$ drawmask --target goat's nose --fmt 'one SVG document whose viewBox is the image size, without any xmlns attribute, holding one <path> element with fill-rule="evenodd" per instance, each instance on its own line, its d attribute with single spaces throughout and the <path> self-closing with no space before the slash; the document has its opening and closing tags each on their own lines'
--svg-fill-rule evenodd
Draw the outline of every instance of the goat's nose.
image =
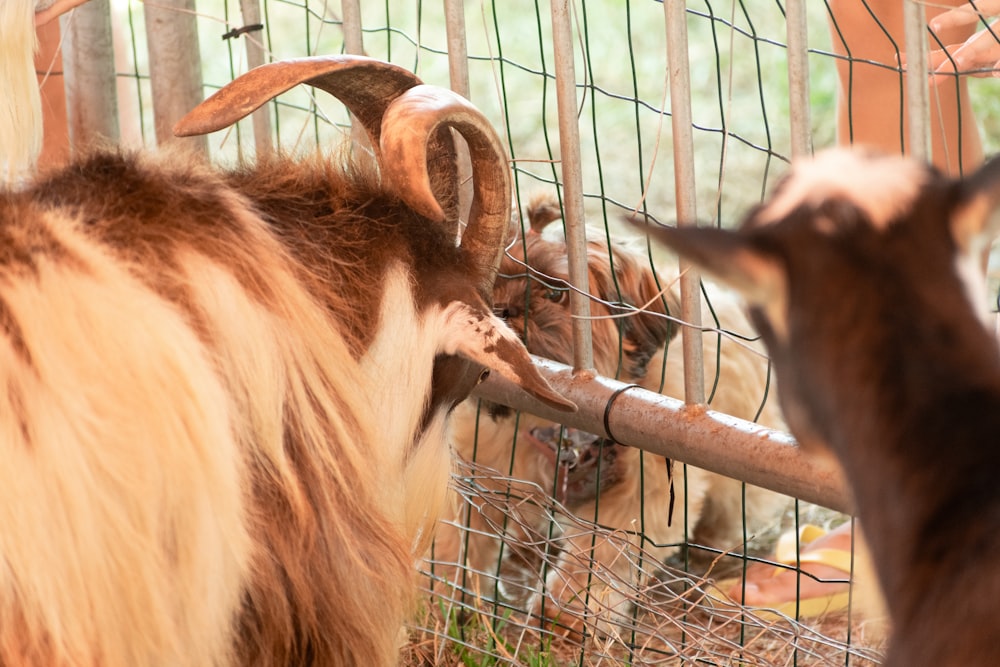
<svg viewBox="0 0 1000 667">
<path fill-rule="evenodd" d="M 521 309 L 517 306 L 505 303 L 499 303 L 494 306 L 494 314 L 498 317 L 504 320 L 508 320 L 512 318 L 520 316 Z"/>
</svg>

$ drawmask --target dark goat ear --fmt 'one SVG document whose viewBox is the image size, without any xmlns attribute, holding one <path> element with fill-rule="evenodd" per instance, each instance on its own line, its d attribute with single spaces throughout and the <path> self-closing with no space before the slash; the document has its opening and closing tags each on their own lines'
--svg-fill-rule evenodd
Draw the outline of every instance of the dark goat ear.
<svg viewBox="0 0 1000 667">
<path fill-rule="evenodd" d="M 994 157 L 963 181 L 959 186 L 961 194 L 959 204 L 955 207 L 950 220 L 951 233 L 958 247 L 964 252 L 975 252 L 990 244 L 1000 233 L 1000 157 Z"/>
<path fill-rule="evenodd" d="M 591 287 L 596 290 L 603 300 L 613 304 L 617 302 L 622 305 L 627 316 L 616 319 L 622 336 L 622 343 L 627 359 L 626 371 L 630 377 L 638 378 L 646 375 L 648 361 L 677 334 L 679 327 L 665 315 L 679 317 L 680 305 L 671 289 L 670 281 L 665 279 L 659 284 L 648 264 L 643 262 L 640 257 L 623 252 L 614 252 L 613 261 L 609 258 L 607 247 L 591 253 Z M 609 267 L 614 264 L 614 276 L 610 274 Z M 642 308 L 640 312 L 628 312 L 633 308 Z"/>
<path fill-rule="evenodd" d="M 646 230 L 650 237 L 658 239 L 678 255 L 686 259 L 717 280 L 741 294 L 748 306 L 756 311 L 778 338 L 786 338 L 788 331 L 787 311 L 788 293 L 788 282 L 785 270 L 776 257 L 757 248 L 749 234 L 710 227 L 669 227 L 632 223 Z"/>
<path fill-rule="evenodd" d="M 712 227 L 671 227 L 633 223 L 638 229 L 643 230 L 652 238 L 658 240 L 673 251 L 722 283 L 739 292 L 751 306 L 765 306 L 783 300 L 786 287 L 783 269 L 773 257 L 756 249 L 746 234 Z"/>
</svg>

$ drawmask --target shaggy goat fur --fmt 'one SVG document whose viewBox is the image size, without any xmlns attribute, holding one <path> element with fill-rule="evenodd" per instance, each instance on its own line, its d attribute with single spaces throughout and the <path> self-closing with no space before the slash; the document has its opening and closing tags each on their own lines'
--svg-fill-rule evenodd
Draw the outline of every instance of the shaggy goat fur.
<svg viewBox="0 0 1000 667">
<path fill-rule="evenodd" d="M 845 468 L 889 614 L 893 631 L 885 664 L 894 667 L 985 667 L 1000 664 L 996 600 L 1000 599 L 1000 493 L 996 480 L 1000 426 L 1000 351 L 986 316 L 981 262 L 1000 218 L 1000 161 L 993 160 L 964 181 L 952 180 L 913 159 L 833 149 L 796 164 L 771 199 L 750 213 L 739 231 L 687 227 L 654 231 L 671 247 L 744 293 L 774 361 L 782 392 L 780 398 L 790 429 L 806 450 L 831 452 Z"/>
<path fill-rule="evenodd" d="M 42 116 L 41 99 L 35 71 L 34 56 L 37 46 L 34 18 L 36 4 L 35 0 L 4 0 L 0 5 L 0 183 L 13 182 L 25 177 L 34 167 L 42 141 Z M 45 3 L 39 0 L 39 7 Z"/>
<path fill-rule="evenodd" d="M 187 155 L 100 152 L 0 194 L 0 441 L 4 462 L 0 487 L 0 665 L 391 665 L 397 661 L 399 631 L 415 592 L 413 562 L 426 546 L 445 496 L 448 471 L 447 416 L 487 369 L 498 370 L 545 401 L 570 408 L 532 368 L 526 350 L 489 310 L 490 256 L 500 254 L 471 222 L 460 246 L 456 241 L 457 220 L 436 221 L 419 214 L 373 168 L 279 157 L 224 172 Z M 317 67 L 339 82 L 362 78 L 414 87 L 413 75 L 367 58 L 339 57 L 271 64 L 251 78 L 255 96 L 273 71 L 287 89 L 288 74 L 304 71 L 313 83 Z M 497 180 L 497 197 L 509 199 L 506 162 L 497 154 L 472 160 Z M 413 170 L 448 157 L 432 139 L 429 161 L 413 163 Z M 455 96 L 420 86 L 421 100 Z M 474 113 L 461 101 L 463 132 Z"/>
<path fill-rule="evenodd" d="M 454 441 L 458 455 L 483 467 L 553 490 L 558 500 L 577 516 L 615 530 L 622 540 L 600 540 L 593 546 L 591 536 L 568 524 L 562 542 L 565 551 L 551 571 L 546 589 L 559 603 L 546 605 L 549 613 L 562 613 L 561 622 L 568 622 L 566 611 L 583 600 L 591 569 L 606 570 L 621 581 L 638 584 L 634 557 L 621 554 L 640 547 L 639 525 L 645 533 L 644 549 L 662 561 L 687 539 L 721 549 L 740 549 L 744 532 L 741 482 L 689 466 L 671 476 L 666 459 L 609 442 L 593 444 L 575 470 L 557 471 L 555 451 L 532 434 L 559 426 L 524 413 L 515 417 L 507 407 L 484 405 L 477 419 L 479 404 L 471 399 L 455 410 Z M 678 326 L 664 315 L 679 312 L 678 298 L 670 289 L 659 299 L 661 285 L 669 285 L 669 273 L 655 277 L 647 259 L 620 243 L 612 249 L 593 241 L 586 247 L 592 304 L 595 365 L 599 373 L 675 397 L 683 397 L 683 363 L 678 347 L 669 344 Z M 521 333 L 531 353 L 571 364 L 571 316 L 569 311 L 567 250 L 564 242 L 543 237 L 540 230 L 559 215 L 559 205 L 544 199 L 533 202 L 528 214 L 533 230 L 510 246 L 494 290 L 494 305 L 514 330 Z M 775 428 L 782 428 L 776 400 L 767 400 L 768 363 L 759 344 L 735 342 L 708 331 L 704 336 L 706 385 L 716 384 L 711 408 Z M 504 521 L 488 503 L 469 512 L 466 561 L 475 572 L 496 572 L 500 541 L 489 534 Z M 788 499 L 757 487 L 746 487 L 748 530 L 750 536 L 779 516 Z M 743 335 L 754 335 L 737 301 L 727 292 L 711 290 L 712 312 L 705 305 L 705 322 L 717 316 L 719 328 Z M 435 558 L 444 561 L 458 557 L 460 545 L 467 544 L 464 532 L 445 523 L 436 542 Z M 627 598 L 598 584 L 590 599 L 617 614 L 628 614 Z M 511 545 L 506 548 L 508 560 L 522 558 L 515 544 L 520 537 L 530 544 L 534 537 L 517 534 L 517 526 L 507 521 Z M 648 304 L 647 311 L 614 320 L 605 316 Z M 540 509 L 533 522 L 542 536 L 546 533 L 547 516 Z M 462 524 L 467 512 L 460 502 L 451 523 Z M 501 591 L 516 597 L 514 581 L 501 581 Z M 483 593 L 493 591 L 492 581 L 479 581 Z M 530 503 L 518 506 L 530 524 Z M 675 509 L 670 511 L 670 485 L 675 492 Z M 698 527 L 693 535 L 685 535 L 685 526 Z M 518 569 L 504 566 L 501 578 Z M 521 563 L 538 571 L 541 563 Z M 537 581 L 539 571 L 527 575 Z"/>
</svg>

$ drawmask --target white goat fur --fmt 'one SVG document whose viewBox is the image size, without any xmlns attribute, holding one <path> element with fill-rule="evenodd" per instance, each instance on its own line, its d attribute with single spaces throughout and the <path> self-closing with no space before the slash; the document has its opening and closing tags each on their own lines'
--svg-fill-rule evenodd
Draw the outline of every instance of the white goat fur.
<svg viewBox="0 0 1000 667">
<path fill-rule="evenodd" d="M 206 351 L 179 312 L 150 293 L 135 277 L 57 216 L 47 214 L 37 221 L 80 261 L 79 266 L 40 260 L 35 282 L 5 280 L 0 292 L 7 316 L 16 323 L 32 362 L 30 368 L 7 336 L 0 347 L 4 414 L 15 417 L 3 420 L 4 459 L 0 514 L 4 532 L 1 649 L 5 664 L 155 664 L 149 656 L 161 656 L 160 664 L 212 664 L 228 652 L 226 632 L 250 559 L 250 542 L 243 519 L 242 475 L 237 439 L 227 424 L 235 410 Z M 128 627 L 132 637 L 114 637 L 103 629 Z M 251 327 L 258 323 L 254 313 L 235 308 Z M 243 358 L 243 363 L 275 358 L 271 355 Z"/>
<path fill-rule="evenodd" d="M 27 175 L 34 166 L 42 143 L 42 117 L 41 100 L 35 71 L 34 56 L 37 46 L 34 22 L 35 0 L 4 0 L 0 5 L 0 183 L 13 182 Z"/>
</svg>

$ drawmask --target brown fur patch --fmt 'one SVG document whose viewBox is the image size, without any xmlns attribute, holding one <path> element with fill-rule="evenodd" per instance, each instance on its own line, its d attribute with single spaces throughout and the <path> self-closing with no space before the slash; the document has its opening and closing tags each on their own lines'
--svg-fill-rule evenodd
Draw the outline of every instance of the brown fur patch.
<svg viewBox="0 0 1000 667">
<path fill-rule="evenodd" d="M 369 215 L 394 215 L 400 205 L 375 187 L 358 187 L 343 171 L 322 162 L 282 162 L 282 178 L 271 174 L 279 165 L 265 164 L 223 177 L 207 166 L 167 157 L 97 152 L 39 180 L 0 209 L 0 262 L 26 279 L 40 259 L 64 265 L 73 258 L 38 221 L 47 217 L 81 234 L 182 314 L 208 348 L 241 413 L 231 428 L 245 444 L 247 522 L 255 545 L 233 648 L 235 664 L 389 664 L 394 660 L 396 635 L 411 594 L 412 549 L 388 514 L 375 477 L 385 466 L 366 467 L 364 444 L 371 442 L 368 423 L 358 422 L 357 382 L 335 379 L 338 372 L 352 378 L 352 361 L 338 352 L 339 338 L 346 331 L 356 356 L 377 326 L 378 268 L 395 256 L 409 261 L 404 233 L 370 220 Z M 229 289 L 213 275 L 191 275 L 195 265 L 232 277 L 246 303 L 232 307 L 262 321 L 246 325 L 283 327 L 286 340 L 274 339 L 276 360 L 244 358 L 224 337 L 240 323 L 223 321 L 203 303 Z M 285 394 L 280 433 L 270 435 L 255 431 L 257 394 Z M 285 376 L 271 379 L 287 386 L 253 387 L 257 363 L 283 365 Z M 27 349 L 13 317 L 0 308 L 11 344 L 24 354 Z M 290 221 L 297 208 L 307 214 Z M 266 438 L 280 437 L 273 447 Z"/>
<path fill-rule="evenodd" d="M 591 292 L 602 297 L 591 301 L 592 315 L 599 318 L 625 314 L 621 319 L 607 320 L 615 326 L 604 326 L 599 321 L 594 328 L 595 365 L 602 374 L 627 381 L 645 375 L 647 362 L 677 333 L 676 326 L 662 316 L 679 308 L 668 291 L 664 297 L 657 297 L 660 289 L 651 271 L 642 268 L 637 258 L 628 253 L 615 253 L 613 259 L 606 246 L 591 241 L 588 245 L 588 269 Z M 564 363 L 572 363 L 572 356 L 567 344 L 566 325 L 570 321 L 569 302 L 568 262 L 565 245 L 531 234 L 525 241 L 515 243 L 503 260 L 494 296 L 494 308 L 514 330 L 519 332 L 532 353 Z M 646 312 L 633 312 L 636 308 L 647 304 Z"/>
</svg>

